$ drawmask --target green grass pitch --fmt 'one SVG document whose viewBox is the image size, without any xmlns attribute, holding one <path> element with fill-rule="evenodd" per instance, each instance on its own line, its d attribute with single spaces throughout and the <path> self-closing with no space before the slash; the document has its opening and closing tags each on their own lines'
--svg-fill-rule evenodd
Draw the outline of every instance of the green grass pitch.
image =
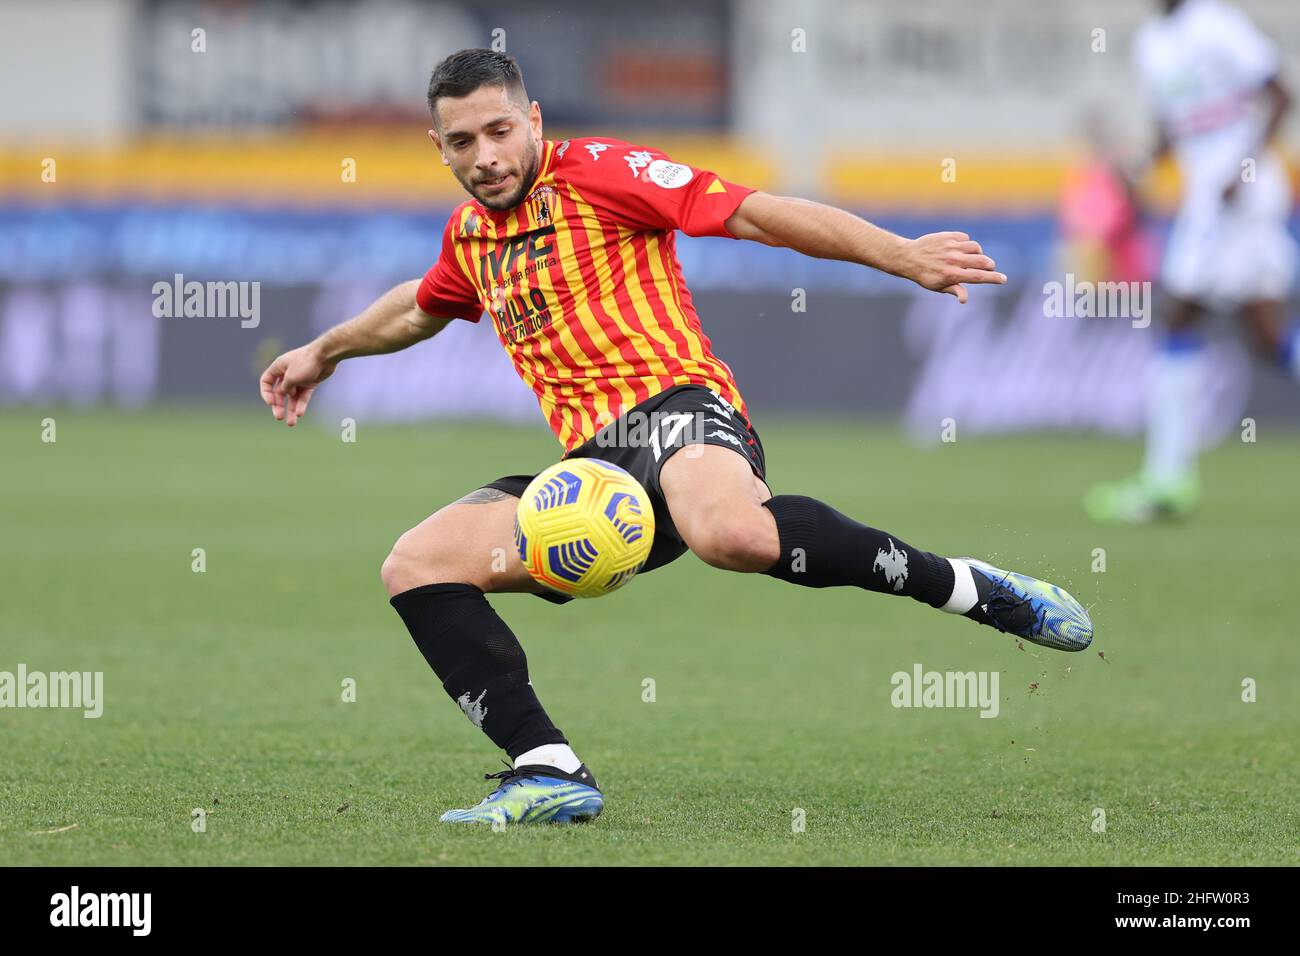
<svg viewBox="0 0 1300 956">
<path fill-rule="evenodd" d="M 1088 482 L 1129 472 L 1138 457 L 1135 445 L 1074 437 L 1020 437 L 913 448 L 889 428 L 848 421 L 815 426 L 760 417 L 774 491 L 815 495 L 861 520 L 939 553 L 977 555 L 1063 583 L 1092 608 L 1098 634 L 1092 650 L 1072 655 L 1025 645 L 909 601 L 850 589 L 816 591 L 711 569 L 689 555 L 606 599 L 557 607 L 523 594 L 492 598 L 524 643 L 540 697 L 607 790 L 606 814 L 588 826 L 494 830 L 439 825 L 441 811 L 478 802 L 500 755 L 447 698 L 386 601 L 377 570 L 394 538 L 433 509 L 491 478 L 545 467 L 559 450 L 544 428 L 463 424 L 378 428 L 361 421 L 354 444 L 315 420 L 288 432 L 262 410 L 198 409 L 122 414 L 26 410 L 1 413 L 0 669 L 104 671 L 104 715 L 95 721 L 70 710 L 0 709 L 0 860 L 8 864 L 1296 864 L 1300 767 L 1300 634 L 1294 612 L 1300 557 L 1300 436 L 1263 432 L 1257 443 L 1224 445 L 1204 461 L 1205 507 L 1188 525 L 1141 530 L 1095 528 L 1079 505 Z M 928 670 L 998 670 L 1001 714 L 984 720 L 973 710 L 894 709 L 890 676 L 919 662 Z M 57 442 L 41 443 L 41 418 L 56 418 Z M 1242 678 L 1257 680 L 1257 702 L 1242 702 Z M 206 549 L 206 572 L 191 571 L 193 548 Z M 344 679 L 356 680 L 357 702 L 341 701 Z M 191 829 L 193 809 L 206 810 L 206 832 Z M 1105 548 L 1106 571 L 1092 572 L 1094 548 Z M 1094 807 L 1105 810 L 1105 832 L 1093 832 Z"/>
</svg>

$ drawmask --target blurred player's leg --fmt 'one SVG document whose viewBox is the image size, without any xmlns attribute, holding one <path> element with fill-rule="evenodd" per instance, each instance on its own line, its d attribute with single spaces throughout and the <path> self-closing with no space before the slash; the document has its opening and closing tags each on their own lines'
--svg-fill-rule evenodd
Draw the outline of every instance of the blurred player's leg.
<svg viewBox="0 0 1300 956">
<path fill-rule="evenodd" d="M 486 600 L 485 593 L 539 590 L 514 554 L 513 527 L 517 497 L 485 487 L 445 507 L 400 537 L 381 572 L 392 601 L 426 660 L 468 718 L 513 759 L 514 770 L 498 775 L 500 785 L 478 807 L 450 812 L 442 818 L 449 822 L 524 822 L 587 819 L 598 814 L 603 805 L 595 781 L 541 705 L 529 679 L 526 656 L 516 636 Z"/>
<path fill-rule="evenodd" d="M 1292 205 L 1288 177 L 1282 164 L 1274 157 L 1268 157 L 1261 165 L 1257 182 L 1240 185 L 1230 226 L 1233 230 L 1227 239 L 1233 250 L 1231 262 L 1232 299 L 1237 305 L 1237 314 L 1262 358 L 1278 366 L 1293 380 L 1300 381 L 1300 321 L 1289 319 L 1286 306 L 1300 259 L 1300 250 L 1287 227 Z"/>
<path fill-rule="evenodd" d="M 1199 327 L 1203 310 L 1194 302 L 1178 300 L 1172 303 L 1169 327 L 1149 369 L 1147 420 L 1147 443 L 1141 481 L 1157 505 L 1175 511 L 1186 510 L 1195 502 L 1196 469 L 1200 443 L 1201 423 L 1197 414 L 1206 385 L 1206 343 Z"/>
<path fill-rule="evenodd" d="M 1095 485 L 1084 499 L 1087 512 L 1095 521 L 1121 523 L 1137 523 L 1184 515 L 1194 507 L 1200 492 L 1196 466 L 1200 448 L 1201 424 L 1198 414 L 1206 384 L 1207 364 L 1206 346 L 1200 327 L 1203 309 L 1192 300 L 1172 299 L 1164 338 L 1148 364 L 1146 388 L 1146 444 L 1142 471 L 1134 478 Z"/>
<path fill-rule="evenodd" d="M 855 586 L 880 593 L 902 595 L 1043 645 L 1065 650 L 1083 650 L 1092 640 L 1092 624 L 1085 609 L 1062 589 L 1028 576 L 1002 570 L 972 559 L 949 559 L 911 546 L 899 537 L 861 524 L 816 499 L 798 495 L 772 496 L 741 455 L 719 445 L 707 445 L 691 454 L 675 454 L 664 463 L 659 479 L 676 528 L 693 551 L 707 563 L 724 569 L 765 573 L 780 580 L 809 587 Z"/>
<path fill-rule="evenodd" d="M 1239 317 L 1248 330 L 1258 350 L 1264 357 L 1272 359 L 1293 380 L 1300 381 L 1300 320 L 1288 321 L 1285 304 L 1281 300 L 1270 299 L 1246 303 L 1239 311 Z"/>
</svg>

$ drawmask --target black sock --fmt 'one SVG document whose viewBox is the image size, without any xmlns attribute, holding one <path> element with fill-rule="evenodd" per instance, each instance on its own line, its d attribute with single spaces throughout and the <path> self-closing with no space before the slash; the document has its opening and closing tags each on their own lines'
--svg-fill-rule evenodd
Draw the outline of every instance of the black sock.
<svg viewBox="0 0 1300 956">
<path fill-rule="evenodd" d="M 777 495 L 764 502 L 776 519 L 782 557 L 764 574 L 808 587 L 854 586 L 883 593 L 907 595 L 935 607 L 942 607 L 952 596 L 955 574 L 947 559 L 910 546 L 897 537 L 856 522 L 816 499 L 799 495 Z"/>
<path fill-rule="evenodd" d="M 393 596 L 390 602 L 402 618 L 425 659 L 469 719 L 513 759 L 536 746 L 569 743 L 543 709 L 529 681 L 525 654 L 514 634 L 493 609 L 480 589 L 464 584 L 430 584 Z"/>
</svg>

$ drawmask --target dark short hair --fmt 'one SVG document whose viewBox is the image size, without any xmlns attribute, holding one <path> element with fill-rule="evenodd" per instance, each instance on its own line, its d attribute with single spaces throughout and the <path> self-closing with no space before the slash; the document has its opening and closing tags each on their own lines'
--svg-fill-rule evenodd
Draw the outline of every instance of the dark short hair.
<svg viewBox="0 0 1300 956">
<path fill-rule="evenodd" d="M 471 48 L 461 50 L 448 56 L 435 67 L 428 86 L 427 101 L 431 117 L 436 121 L 436 102 L 443 97 L 464 97 L 484 86 L 496 86 L 507 90 L 512 98 L 526 107 L 528 99 L 519 65 L 513 57 L 504 53 L 482 48 Z"/>
</svg>

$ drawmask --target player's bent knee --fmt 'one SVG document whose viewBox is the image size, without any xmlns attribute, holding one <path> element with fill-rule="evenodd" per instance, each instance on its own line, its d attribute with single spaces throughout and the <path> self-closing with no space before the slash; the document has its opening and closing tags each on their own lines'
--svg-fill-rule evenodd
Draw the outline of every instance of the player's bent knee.
<svg viewBox="0 0 1300 956">
<path fill-rule="evenodd" d="M 420 580 L 420 565 L 407 541 L 410 532 L 406 532 L 395 544 L 381 566 L 381 578 L 389 595 L 394 596 L 403 592 L 430 582 Z"/>
<path fill-rule="evenodd" d="M 779 558 L 779 543 L 765 511 L 760 508 L 737 515 L 730 515 L 714 519 L 694 533 L 688 543 L 695 554 L 711 566 L 727 570 L 758 572 L 771 567 Z"/>
<path fill-rule="evenodd" d="M 427 528 L 409 530 L 397 540 L 381 567 L 381 578 L 390 597 L 427 584 L 455 581 L 482 587 L 482 582 L 462 579 L 467 577 L 454 560 L 454 553 L 448 548 L 444 547 L 436 534 L 430 534 Z"/>
</svg>

